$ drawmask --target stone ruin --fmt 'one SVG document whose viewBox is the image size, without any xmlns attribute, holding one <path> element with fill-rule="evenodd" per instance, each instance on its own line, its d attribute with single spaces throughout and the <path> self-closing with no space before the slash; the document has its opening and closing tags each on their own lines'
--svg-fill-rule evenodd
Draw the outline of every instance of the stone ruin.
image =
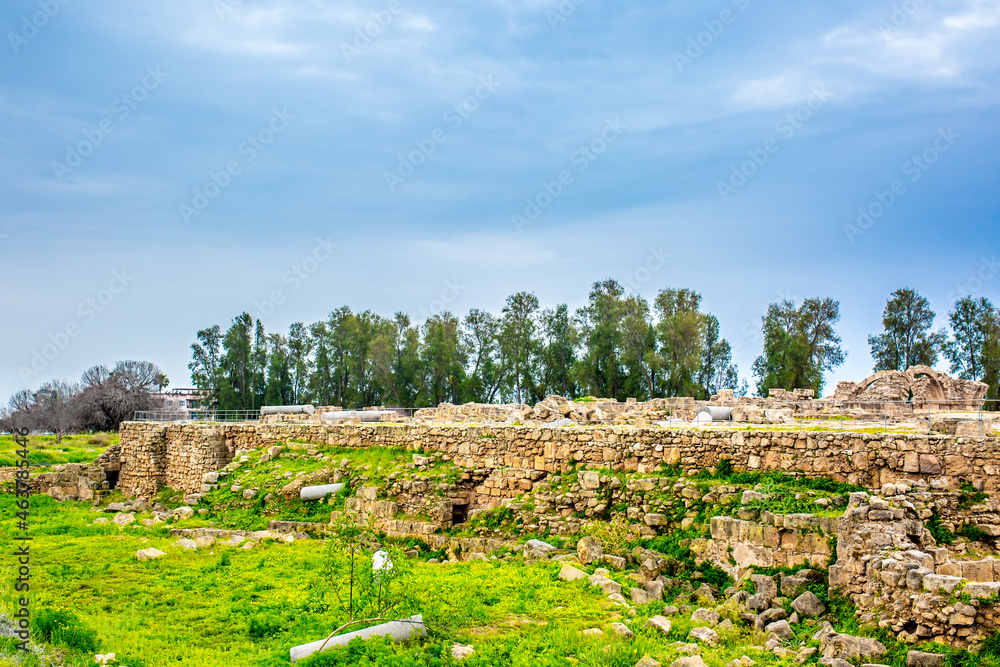
<svg viewBox="0 0 1000 667">
<path fill-rule="evenodd" d="M 877 372 L 859 383 L 844 381 L 838 383 L 833 399 L 849 404 L 857 402 L 895 402 L 897 409 L 906 410 L 904 404 L 910 404 L 909 411 L 966 411 L 979 409 L 989 387 L 986 383 L 955 378 L 926 366 L 909 367 L 906 371 L 887 370 Z"/>
</svg>

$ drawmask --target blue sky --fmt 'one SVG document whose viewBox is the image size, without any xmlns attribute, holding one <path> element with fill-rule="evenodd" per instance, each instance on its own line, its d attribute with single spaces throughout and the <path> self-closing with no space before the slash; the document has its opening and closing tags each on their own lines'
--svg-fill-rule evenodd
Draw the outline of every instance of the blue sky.
<svg viewBox="0 0 1000 667">
<path fill-rule="evenodd" d="M 942 327 L 955 297 L 970 293 L 1000 301 L 996 261 L 1000 168 L 1000 2 L 980 0 L 881 2 L 609 2 L 597 0 L 488 0 L 460 5 L 402 0 L 197 0 L 145 3 L 69 0 L 8 0 L 0 12 L 0 265 L 3 275 L 0 395 L 127 357 L 155 361 L 177 386 L 188 384 L 189 347 L 197 331 L 248 310 L 261 316 L 269 331 L 323 318 L 335 307 L 409 312 L 417 320 L 444 307 L 462 315 L 474 306 L 498 311 L 508 293 L 531 289 L 545 305 L 583 305 L 592 282 L 613 276 L 650 300 L 664 286 L 694 287 L 721 322 L 745 377 L 760 348 L 759 322 L 770 301 L 828 295 L 841 300 L 841 332 L 849 357 L 827 382 L 865 377 L 872 367 L 866 337 L 879 329 L 884 300 L 897 287 L 912 286 L 929 298 Z"/>
</svg>

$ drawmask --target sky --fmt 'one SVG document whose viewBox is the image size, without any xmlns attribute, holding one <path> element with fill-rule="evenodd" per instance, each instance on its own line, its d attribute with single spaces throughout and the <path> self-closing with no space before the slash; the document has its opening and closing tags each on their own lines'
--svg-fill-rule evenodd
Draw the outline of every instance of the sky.
<svg viewBox="0 0 1000 667">
<path fill-rule="evenodd" d="M 584 306 L 592 282 L 612 278 L 650 300 L 664 287 L 689 287 L 702 294 L 704 309 L 717 315 L 744 378 L 761 347 L 760 320 L 770 302 L 829 296 L 839 300 L 846 362 L 826 377 L 826 389 L 872 372 L 867 335 L 880 332 L 882 309 L 891 291 L 908 285 L 928 298 L 942 328 L 956 298 L 969 294 L 1000 302 L 997 253 L 1000 188 L 1000 4 L 997 0 L 616 2 L 604 0 L 483 0 L 473 3 L 433 3 L 416 0 L 173 0 L 157 4 L 98 0 L 6 0 L 0 14 L 0 310 L 0 397 L 122 359 L 150 360 L 164 369 L 174 387 L 189 386 L 190 349 L 197 331 L 251 312 L 272 332 L 319 320 L 341 305 L 382 313 L 407 312 L 417 321 L 445 309 L 464 316 L 473 306 L 499 312 L 508 294 L 532 290 L 544 305 Z"/>
</svg>

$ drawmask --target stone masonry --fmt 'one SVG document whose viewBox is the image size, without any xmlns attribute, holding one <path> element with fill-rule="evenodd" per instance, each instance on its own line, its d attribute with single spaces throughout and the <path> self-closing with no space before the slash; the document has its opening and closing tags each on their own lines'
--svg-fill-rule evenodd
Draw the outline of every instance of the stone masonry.
<svg viewBox="0 0 1000 667">
<path fill-rule="evenodd" d="M 662 464 L 677 465 L 689 474 L 729 458 L 740 469 L 784 471 L 809 477 L 827 477 L 874 489 L 901 479 L 944 479 L 955 488 L 964 480 L 979 484 L 987 493 L 997 491 L 1000 456 L 996 437 L 835 432 L 811 432 L 611 426 L 546 427 L 542 426 L 387 424 L 193 424 L 125 422 L 121 430 L 121 487 L 126 496 L 150 496 L 164 486 L 195 494 L 201 487 L 203 474 L 221 469 L 240 451 L 294 442 L 343 447 L 384 447 L 435 452 L 465 468 L 483 470 L 499 498 L 513 497 L 524 490 L 523 480 L 534 481 L 548 474 L 565 472 L 571 462 L 595 468 L 650 473 Z M 510 475 L 509 468 L 523 471 Z"/>
</svg>

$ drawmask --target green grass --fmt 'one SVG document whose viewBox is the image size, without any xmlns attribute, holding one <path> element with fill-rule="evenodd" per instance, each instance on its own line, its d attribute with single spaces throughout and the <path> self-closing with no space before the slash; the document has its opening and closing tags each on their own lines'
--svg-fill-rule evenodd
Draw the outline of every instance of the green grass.
<svg viewBox="0 0 1000 667">
<path fill-rule="evenodd" d="M 63 436 L 61 443 L 57 444 L 55 435 L 32 436 L 28 437 L 29 460 L 33 467 L 72 463 L 89 464 L 101 454 L 107 447 L 119 443 L 119 434 L 105 433 Z M 0 467 L 16 466 L 20 457 L 14 452 L 21 447 L 15 444 L 13 436 L 4 435 L 0 437 Z"/>
</svg>

